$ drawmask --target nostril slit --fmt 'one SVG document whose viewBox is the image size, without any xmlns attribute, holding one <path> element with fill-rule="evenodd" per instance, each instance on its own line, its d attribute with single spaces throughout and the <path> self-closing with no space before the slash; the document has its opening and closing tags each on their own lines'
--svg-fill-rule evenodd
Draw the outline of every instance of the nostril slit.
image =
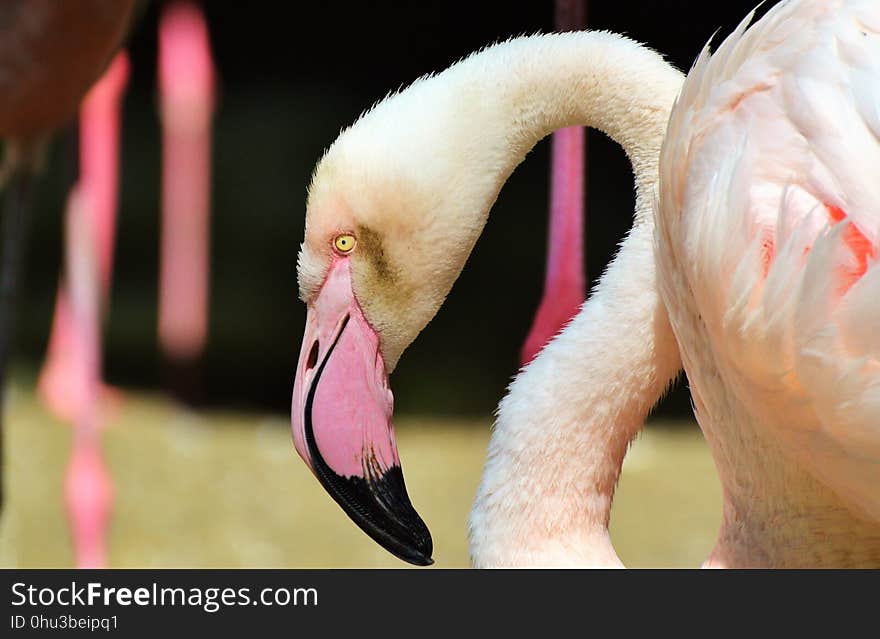
<svg viewBox="0 0 880 639">
<path fill-rule="evenodd" d="M 320 341 L 316 340 L 313 345 L 309 353 L 308 358 L 306 364 L 306 371 L 314 368 L 317 362 L 319 351 L 319 342 Z"/>
</svg>

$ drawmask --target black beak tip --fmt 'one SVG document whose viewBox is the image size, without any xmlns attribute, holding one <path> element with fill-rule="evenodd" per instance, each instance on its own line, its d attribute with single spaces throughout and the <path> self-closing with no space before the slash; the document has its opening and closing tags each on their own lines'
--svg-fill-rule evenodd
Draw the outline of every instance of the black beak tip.
<svg viewBox="0 0 880 639">
<path fill-rule="evenodd" d="M 341 477 L 330 469 L 320 455 L 313 456 L 315 473 L 322 485 L 350 518 L 356 524 L 375 541 L 392 554 L 402 560 L 417 566 L 427 566 L 432 564 L 433 540 L 427 527 L 412 505 L 405 487 L 401 467 L 393 466 L 379 475 L 367 478 L 359 477 Z"/>
<path fill-rule="evenodd" d="M 419 566 L 429 566 L 434 564 L 434 560 L 429 556 L 424 556 L 424 555 L 409 562 L 414 565 Z"/>
<path fill-rule="evenodd" d="M 433 541 L 429 530 L 412 505 L 407 492 L 400 467 L 395 465 L 379 476 L 367 480 L 348 478 L 349 498 L 357 495 L 357 499 L 343 499 L 340 503 L 350 518 L 381 546 L 400 559 L 414 565 L 421 566 L 432 566 Z"/>
<path fill-rule="evenodd" d="M 431 566 L 434 562 L 431 556 L 433 549 L 432 540 L 430 534 L 420 518 L 418 521 L 421 526 L 421 528 L 418 540 L 412 539 L 408 541 L 404 541 L 399 539 L 382 539 L 368 531 L 371 536 L 390 552 L 399 558 L 411 564 L 418 566 Z"/>
</svg>

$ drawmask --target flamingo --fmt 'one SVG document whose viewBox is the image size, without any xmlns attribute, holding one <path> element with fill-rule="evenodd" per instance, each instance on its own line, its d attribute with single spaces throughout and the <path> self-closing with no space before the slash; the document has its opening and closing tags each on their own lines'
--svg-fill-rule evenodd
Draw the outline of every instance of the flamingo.
<svg viewBox="0 0 880 639">
<path fill-rule="evenodd" d="M 713 455 L 724 492 L 723 517 L 718 540 L 705 565 L 711 567 L 880 567 L 880 251 L 880 4 L 874 0 L 795 0 L 778 4 L 749 29 L 750 14 L 712 55 L 705 49 L 687 79 L 671 119 L 662 151 L 657 218 L 657 280 L 687 372 L 697 417 Z"/>
<path fill-rule="evenodd" d="M 87 568 L 102 567 L 107 562 L 106 532 L 113 501 L 112 481 L 102 458 L 97 428 L 103 420 L 98 411 L 99 399 L 113 396 L 101 382 L 101 307 L 106 305 L 111 279 L 118 182 L 118 155 L 121 102 L 128 74 L 128 60 L 124 51 L 119 54 L 82 102 L 80 122 L 81 175 L 69 198 L 67 210 L 66 273 L 58 294 L 48 356 L 39 381 L 40 394 L 52 412 L 74 423 L 73 446 L 65 478 L 65 498 L 72 535 L 76 565 Z M 196 356 L 204 343 L 207 296 L 206 257 L 209 132 L 212 76 L 206 26 L 198 7 L 179 1 L 164 9 L 160 27 L 160 80 L 165 141 L 163 240 L 160 333 L 165 350 L 184 347 Z M 177 290 L 176 299 L 168 300 L 168 290 Z M 181 293 L 187 303 L 179 304 Z"/>
<path fill-rule="evenodd" d="M 620 143 L 633 165 L 637 195 L 634 225 L 599 285 L 577 316 L 517 377 L 501 406 L 482 485 L 471 520 L 473 554 L 476 565 L 599 563 L 613 558 L 606 530 L 612 492 L 628 442 L 640 429 L 647 413 L 681 367 L 678 349 L 655 285 L 652 204 L 660 148 L 669 114 L 684 77 L 658 54 L 622 36 L 609 33 L 579 32 L 517 38 L 488 48 L 385 99 L 342 132 L 317 165 L 308 194 L 305 236 L 298 259 L 299 295 L 309 308 L 292 397 L 291 417 L 294 446 L 324 488 L 358 526 L 395 556 L 421 566 L 432 562 L 433 544 L 429 531 L 413 507 L 405 487 L 392 426 L 393 398 L 387 379 L 404 350 L 434 316 L 462 270 L 504 182 L 538 141 L 558 129 L 575 125 L 595 126 Z"/>
<path fill-rule="evenodd" d="M 167 4 L 161 13 L 159 32 L 159 79 L 163 132 L 163 177 L 162 248 L 159 303 L 159 342 L 166 357 L 179 364 L 196 360 L 203 350 L 207 334 L 208 276 L 208 229 L 210 201 L 210 123 L 213 106 L 213 67 L 205 20 L 200 8 L 191 2 L 179 1 Z M 80 191 L 89 191 L 97 243 L 102 304 L 106 306 L 111 281 L 118 185 L 118 155 L 121 104 L 129 69 L 127 54 L 121 51 L 82 105 L 80 121 Z M 69 382 L 78 364 L 73 357 L 80 349 L 66 289 L 59 288 L 46 362 L 39 378 L 39 392 L 48 407 L 59 417 L 72 420 L 84 398 L 78 395 L 83 387 Z M 115 392 L 102 384 L 102 398 L 112 398 Z"/>
<path fill-rule="evenodd" d="M 3 173 L 7 181 L 7 200 L 4 215 L 2 282 L 0 305 L 0 394 L 5 384 L 6 371 L 12 339 L 14 307 L 21 278 L 20 271 L 26 239 L 25 231 L 27 202 L 33 177 L 39 169 L 47 140 L 58 129 L 74 117 L 82 97 L 108 64 L 128 31 L 136 3 L 132 0 L 86 0 L 76 3 L 63 3 L 52 0 L 9 0 L 0 7 L 0 90 L 4 97 L 0 110 L 0 135 L 6 139 Z"/>
</svg>

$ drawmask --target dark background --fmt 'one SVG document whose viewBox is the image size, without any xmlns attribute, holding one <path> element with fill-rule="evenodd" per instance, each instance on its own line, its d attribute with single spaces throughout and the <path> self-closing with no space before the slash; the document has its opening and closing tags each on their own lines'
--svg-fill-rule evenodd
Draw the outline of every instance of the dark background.
<svg viewBox="0 0 880 639">
<path fill-rule="evenodd" d="M 358 3 L 204 2 L 221 83 L 215 125 L 210 337 L 202 367 L 204 400 L 209 404 L 287 412 L 305 312 L 297 297 L 295 259 L 303 231 L 305 193 L 312 167 L 340 129 L 382 96 L 428 72 L 437 71 L 486 44 L 509 37 L 553 29 L 553 2 L 545 0 L 529 2 L 364 2 Z M 399 411 L 450 414 L 489 414 L 518 366 L 518 353 L 541 295 L 547 223 L 548 145 L 544 140 L 505 185 L 483 236 L 443 309 L 403 357 L 392 379 Z M 132 78 L 125 104 L 120 210 L 113 289 L 105 333 L 105 374 L 109 382 L 126 387 L 153 388 L 163 385 L 163 367 L 156 344 L 160 146 L 155 84 L 156 34 L 159 3 L 149 3 L 131 38 Z M 75 137 L 69 132 L 54 146 L 41 188 L 30 240 L 28 270 L 18 332 L 18 369 L 34 373 L 41 362 L 48 336 L 61 257 L 61 211 L 75 172 Z M 590 0 L 589 27 L 622 32 L 662 52 L 680 69 L 687 69 L 713 32 L 729 33 L 754 4 L 754 0 L 718 2 L 685 1 Z M 634 186 L 624 152 L 602 134 L 590 134 L 587 265 L 590 280 L 596 281 L 631 222 Z M 689 414 L 687 394 L 681 388 L 664 406 L 665 414 Z"/>
</svg>

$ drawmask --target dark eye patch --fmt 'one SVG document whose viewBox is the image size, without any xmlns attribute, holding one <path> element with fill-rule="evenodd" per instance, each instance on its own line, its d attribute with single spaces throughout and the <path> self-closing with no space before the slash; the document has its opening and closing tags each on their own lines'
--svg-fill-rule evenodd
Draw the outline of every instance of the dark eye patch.
<svg viewBox="0 0 880 639">
<path fill-rule="evenodd" d="M 369 260 L 377 277 L 384 281 L 393 283 L 397 278 L 397 273 L 392 267 L 384 247 L 380 234 L 371 228 L 366 226 L 358 226 L 357 231 L 358 240 L 361 248 L 360 253 Z"/>
</svg>

